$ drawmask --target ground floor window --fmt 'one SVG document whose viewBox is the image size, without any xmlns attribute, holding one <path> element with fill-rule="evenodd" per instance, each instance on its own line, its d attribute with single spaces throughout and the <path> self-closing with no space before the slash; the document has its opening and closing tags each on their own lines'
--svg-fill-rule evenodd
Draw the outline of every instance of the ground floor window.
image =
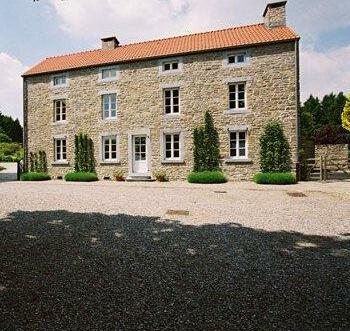
<svg viewBox="0 0 350 331">
<path fill-rule="evenodd" d="M 103 156 L 102 154 L 103 161 L 117 161 L 118 157 L 117 152 L 117 135 L 112 135 L 110 136 L 104 136 L 102 139 L 102 144 Z"/>
<path fill-rule="evenodd" d="M 239 159 L 245 159 L 248 157 L 247 140 L 247 131 L 231 131 L 230 134 L 230 158 Z"/>
<path fill-rule="evenodd" d="M 181 147 L 180 149 L 181 140 L 180 133 L 165 133 L 164 136 L 164 159 L 167 160 L 180 160 L 181 156 Z"/>
<path fill-rule="evenodd" d="M 65 161 L 67 160 L 66 143 L 66 138 L 56 138 L 54 139 L 55 151 L 55 161 Z"/>
</svg>

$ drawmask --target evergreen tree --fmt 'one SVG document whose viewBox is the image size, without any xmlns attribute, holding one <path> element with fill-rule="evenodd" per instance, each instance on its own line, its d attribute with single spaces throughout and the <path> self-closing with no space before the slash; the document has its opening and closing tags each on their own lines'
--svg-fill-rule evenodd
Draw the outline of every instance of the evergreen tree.
<svg viewBox="0 0 350 331">
<path fill-rule="evenodd" d="M 204 140 L 204 145 L 206 148 L 206 170 L 214 171 L 219 169 L 219 140 L 218 133 L 214 126 L 213 119 L 209 111 L 208 110 L 205 114 Z"/>
<path fill-rule="evenodd" d="M 6 135 L 14 142 L 22 143 L 23 137 L 23 131 L 22 127 L 19 122 L 18 119 L 14 120 L 11 116 L 7 116 L 0 113 L 0 131 L 4 133 Z"/>
<path fill-rule="evenodd" d="M 260 138 L 260 165 L 262 173 L 279 172 L 289 172 L 291 169 L 291 157 L 289 144 L 284 134 L 282 126 L 279 122 L 272 121 L 265 128 L 264 132 Z"/>
<path fill-rule="evenodd" d="M 80 133 L 75 136 L 75 172 L 95 172 L 95 161 L 94 156 L 93 141 L 85 134 Z"/>
<path fill-rule="evenodd" d="M 342 123 L 342 127 L 350 132 L 350 95 L 346 102 L 341 116 Z"/>
</svg>

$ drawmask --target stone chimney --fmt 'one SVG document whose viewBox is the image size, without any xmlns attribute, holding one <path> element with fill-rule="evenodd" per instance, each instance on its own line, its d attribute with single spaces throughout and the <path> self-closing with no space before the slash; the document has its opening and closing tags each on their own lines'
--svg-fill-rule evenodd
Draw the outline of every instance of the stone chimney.
<svg viewBox="0 0 350 331">
<path fill-rule="evenodd" d="M 286 7 L 287 1 L 281 1 L 279 2 L 271 3 L 267 5 L 263 15 L 264 19 L 265 26 L 270 29 L 275 27 L 286 26 Z"/>
<path fill-rule="evenodd" d="M 111 37 L 103 38 L 101 39 L 102 43 L 102 49 L 105 50 L 110 50 L 114 49 L 119 46 L 119 42 L 115 36 L 113 36 Z"/>
</svg>

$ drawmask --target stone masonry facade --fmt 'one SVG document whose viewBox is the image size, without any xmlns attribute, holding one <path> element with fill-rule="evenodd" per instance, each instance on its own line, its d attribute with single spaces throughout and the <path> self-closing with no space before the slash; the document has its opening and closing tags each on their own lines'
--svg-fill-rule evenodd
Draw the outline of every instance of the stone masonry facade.
<svg viewBox="0 0 350 331">
<path fill-rule="evenodd" d="M 74 169 L 74 135 L 80 132 L 87 133 L 94 143 L 97 175 L 102 179 L 108 177 L 113 178 L 113 173 L 120 168 L 126 176 L 130 173 L 130 138 L 132 133 L 147 133 L 148 142 L 149 174 L 160 170 L 165 171 L 170 180 L 184 180 L 193 167 L 193 153 L 192 130 L 194 126 L 202 123 L 206 110 L 210 111 L 219 134 L 221 167 L 231 180 L 249 180 L 259 169 L 259 138 L 268 122 L 278 119 L 282 124 L 291 147 L 293 161 L 297 161 L 298 127 L 298 41 L 289 41 L 249 47 L 240 50 L 235 48 L 233 52 L 242 51 L 249 53 L 249 62 L 238 66 L 227 66 L 227 57 L 231 50 L 204 52 L 180 56 L 183 68 L 176 73 L 160 74 L 158 59 L 118 64 L 118 79 L 110 82 L 99 82 L 99 66 L 68 71 L 69 83 L 67 87 L 52 87 L 52 74 L 43 74 L 25 77 L 24 82 L 24 90 L 27 157 L 29 152 L 46 151 L 47 155 L 49 174 L 55 179 Z M 162 158 L 162 133 L 168 130 L 182 131 L 182 161 L 170 163 L 164 162 Z M 246 160 L 235 160 L 229 157 L 230 141 L 229 130 L 244 128 L 247 133 L 248 154 Z M 229 113 L 229 83 L 244 82 L 246 86 L 246 108 L 243 112 Z M 114 163 L 105 163 L 101 161 L 101 137 L 107 134 L 117 134 L 118 160 Z M 175 116 L 165 115 L 163 89 L 169 87 L 178 87 L 180 95 L 180 114 Z M 103 120 L 101 96 L 104 93 L 117 93 L 117 118 L 113 120 Z M 67 145 L 67 164 L 54 164 L 54 137 L 66 137 Z M 66 99 L 66 121 L 62 124 L 54 123 L 53 102 L 57 99 Z"/>
</svg>

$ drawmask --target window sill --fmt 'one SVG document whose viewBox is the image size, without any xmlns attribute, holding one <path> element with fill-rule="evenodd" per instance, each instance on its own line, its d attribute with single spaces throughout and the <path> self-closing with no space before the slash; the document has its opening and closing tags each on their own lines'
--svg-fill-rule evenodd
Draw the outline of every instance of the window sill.
<svg viewBox="0 0 350 331">
<path fill-rule="evenodd" d="M 176 69 L 178 70 L 171 70 L 165 71 L 161 70 L 160 73 L 160 75 L 167 75 L 171 74 L 170 75 L 180 74 L 184 71 L 182 70 Z"/>
<path fill-rule="evenodd" d="M 52 122 L 52 125 L 55 126 L 66 125 L 67 123 L 66 119 L 65 121 L 60 121 Z"/>
<path fill-rule="evenodd" d="M 183 164 L 185 163 L 183 159 L 178 159 L 180 160 L 162 160 L 161 163 L 164 164 Z"/>
<path fill-rule="evenodd" d="M 114 118 L 103 118 L 102 121 L 105 122 L 113 122 L 117 121 L 117 117 L 112 117 Z"/>
<path fill-rule="evenodd" d="M 53 86 L 52 84 L 51 89 L 54 90 L 63 88 L 67 88 L 70 86 L 67 84 L 63 85 L 59 85 Z"/>
<path fill-rule="evenodd" d="M 64 166 L 65 166 L 69 165 L 69 161 L 55 161 L 51 163 L 51 164 L 55 166 L 61 166 L 59 165 Z"/>
<path fill-rule="evenodd" d="M 120 164 L 120 161 L 118 160 L 114 160 L 112 161 L 100 161 L 100 165 L 116 165 Z"/>
<path fill-rule="evenodd" d="M 177 114 L 164 114 L 164 119 L 177 119 L 181 117 L 181 114 L 179 113 Z"/>
<path fill-rule="evenodd" d="M 249 66 L 250 62 L 249 64 L 249 61 L 241 63 L 236 64 L 234 63 L 225 63 L 224 67 L 225 66 L 227 68 L 239 68 Z"/>
<path fill-rule="evenodd" d="M 228 163 L 239 164 L 252 164 L 253 162 L 252 160 L 248 158 L 244 159 L 243 158 L 241 159 L 230 158 L 225 160 L 225 163 L 230 164 Z"/>
<path fill-rule="evenodd" d="M 249 110 L 245 109 L 230 109 L 225 112 L 229 115 L 242 114 L 248 114 L 249 112 Z"/>
<path fill-rule="evenodd" d="M 115 82 L 119 80 L 118 78 L 114 78 L 112 79 L 98 80 L 99 85 L 101 82 L 101 84 L 106 83 Z"/>
</svg>

